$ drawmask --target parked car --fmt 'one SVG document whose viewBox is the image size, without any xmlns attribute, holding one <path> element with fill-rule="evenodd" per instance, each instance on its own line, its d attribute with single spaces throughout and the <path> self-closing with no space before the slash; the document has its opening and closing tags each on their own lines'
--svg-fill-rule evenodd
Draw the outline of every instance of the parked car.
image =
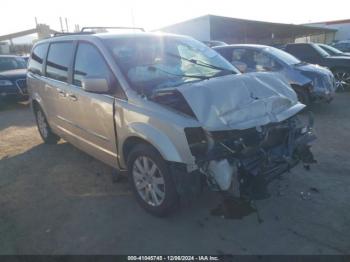
<svg viewBox="0 0 350 262">
<path fill-rule="evenodd" d="M 342 40 L 344 41 L 339 41 L 331 45 L 333 46 L 333 47 L 338 49 L 342 51 L 343 52 L 350 52 L 350 40 Z"/>
<path fill-rule="evenodd" d="M 306 106 L 298 102 L 296 94 L 280 76 L 272 73 L 240 74 L 238 70 L 213 50 L 192 38 L 174 35 L 150 33 L 141 33 L 121 34 L 74 34 L 46 39 L 35 44 L 30 58 L 27 78 L 31 100 L 39 132 L 45 143 L 54 144 L 62 138 L 89 154 L 120 171 L 127 171 L 131 186 L 140 205 L 154 215 L 166 215 L 175 208 L 180 198 L 199 192 L 204 180 L 210 188 L 238 196 L 252 197 L 257 181 L 268 181 L 293 167 L 299 162 L 306 164 L 314 162 L 310 147 L 311 141 L 315 139 L 311 126 L 298 120 L 297 114 Z"/>
<path fill-rule="evenodd" d="M 331 56 L 350 56 L 350 53 L 343 52 L 336 48 L 329 45 L 323 44 L 318 43 L 317 45 L 319 46 Z"/>
<path fill-rule="evenodd" d="M 254 72 L 278 72 L 285 76 L 298 95 L 299 101 L 306 105 L 310 104 L 311 102 L 323 100 L 328 102 L 333 99 L 335 88 L 335 81 L 332 72 L 325 68 L 318 66 L 305 63 L 293 56 L 279 49 L 273 47 L 262 45 L 239 45 L 232 45 L 213 48 L 243 73 Z"/>
<path fill-rule="evenodd" d="M 350 85 L 350 57 L 342 56 L 330 56 L 329 54 L 316 44 L 312 43 L 296 43 L 292 44 L 287 44 L 284 50 L 288 52 L 301 60 L 313 64 L 317 64 L 326 67 L 332 71 L 335 77 L 336 81 L 336 87 L 343 89 Z"/>
<path fill-rule="evenodd" d="M 24 59 L 20 56 L 8 55 L 0 55 L 0 100 L 10 100 L 8 99 L 20 101 L 28 99 L 28 96 L 26 82 L 26 63 Z"/>
</svg>

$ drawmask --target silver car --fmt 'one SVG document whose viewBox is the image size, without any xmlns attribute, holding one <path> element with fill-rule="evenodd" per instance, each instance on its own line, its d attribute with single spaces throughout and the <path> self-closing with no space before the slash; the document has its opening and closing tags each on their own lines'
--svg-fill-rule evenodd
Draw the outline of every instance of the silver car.
<svg viewBox="0 0 350 262">
<path fill-rule="evenodd" d="M 282 50 L 273 47 L 262 45 L 242 44 L 222 46 L 213 48 L 234 65 L 238 66 L 242 73 L 268 71 L 277 72 L 283 75 L 291 85 L 298 95 L 299 101 L 306 105 L 308 105 L 313 102 L 317 102 L 322 101 L 329 102 L 333 99 L 336 88 L 335 79 L 332 72 L 327 68 L 303 62 L 292 55 Z"/>
<path fill-rule="evenodd" d="M 204 181 L 213 190 L 226 192 L 232 196 L 254 198 L 256 182 L 267 181 L 291 168 L 301 161 L 306 165 L 314 162 L 309 143 L 314 139 L 311 126 L 298 120 L 297 115 L 305 106 L 298 102 L 296 94 L 280 76 L 272 73 L 240 74 L 238 70 L 213 50 L 192 38 L 176 35 L 149 33 L 118 34 L 79 34 L 54 37 L 35 43 L 30 59 L 27 79 L 32 105 L 40 134 L 45 143 L 54 144 L 62 138 L 87 153 L 120 171 L 127 171 L 131 186 L 139 203 L 149 212 L 156 215 L 164 215 L 175 209 L 179 200 L 200 192 Z"/>
</svg>

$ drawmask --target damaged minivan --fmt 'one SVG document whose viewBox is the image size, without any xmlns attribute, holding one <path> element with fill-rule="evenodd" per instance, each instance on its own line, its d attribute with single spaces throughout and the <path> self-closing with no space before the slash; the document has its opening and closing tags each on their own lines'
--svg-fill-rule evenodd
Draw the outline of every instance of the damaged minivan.
<svg viewBox="0 0 350 262">
<path fill-rule="evenodd" d="M 295 92 L 281 76 L 273 73 L 261 73 L 243 74 L 212 49 L 192 38 L 176 35 L 140 32 L 112 34 L 82 33 L 53 37 L 36 43 L 32 50 L 27 77 L 32 106 L 36 119 L 39 132 L 45 143 L 54 144 L 61 138 L 121 172 L 127 171 L 130 184 L 140 205 L 154 215 L 166 215 L 174 209 L 181 198 L 201 191 L 202 185 L 235 197 L 252 198 L 257 191 L 256 180 L 267 182 L 290 169 L 300 162 L 308 166 L 315 161 L 310 150 L 311 143 L 315 138 L 312 129 L 312 121 L 305 124 L 296 116 L 305 106 L 299 102 Z"/>
</svg>

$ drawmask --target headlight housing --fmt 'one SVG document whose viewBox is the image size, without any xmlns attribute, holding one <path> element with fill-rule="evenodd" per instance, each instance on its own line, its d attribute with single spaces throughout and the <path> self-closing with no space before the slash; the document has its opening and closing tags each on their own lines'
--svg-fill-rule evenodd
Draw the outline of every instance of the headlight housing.
<svg viewBox="0 0 350 262">
<path fill-rule="evenodd" d="M 206 154 L 208 149 L 208 145 L 204 130 L 200 127 L 194 127 L 190 128 L 185 128 L 184 130 L 192 155 L 196 157 L 201 155 L 205 155 Z"/>
<path fill-rule="evenodd" d="M 0 86 L 10 86 L 14 84 L 9 80 L 1 80 L 0 78 Z"/>
</svg>

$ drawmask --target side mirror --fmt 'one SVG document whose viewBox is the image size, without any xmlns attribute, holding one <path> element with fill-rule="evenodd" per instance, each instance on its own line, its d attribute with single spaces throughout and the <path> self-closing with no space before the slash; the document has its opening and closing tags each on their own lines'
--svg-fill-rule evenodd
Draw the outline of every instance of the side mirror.
<svg viewBox="0 0 350 262">
<path fill-rule="evenodd" d="M 103 78 L 91 77 L 89 78 L 83 78 L 82 81 L 82 89 L 86 91 L 86 92 L 99 93 L 105 93 L 109 91 L 109 87 L 108 84 L 107 79 Z"/>
</svg>

